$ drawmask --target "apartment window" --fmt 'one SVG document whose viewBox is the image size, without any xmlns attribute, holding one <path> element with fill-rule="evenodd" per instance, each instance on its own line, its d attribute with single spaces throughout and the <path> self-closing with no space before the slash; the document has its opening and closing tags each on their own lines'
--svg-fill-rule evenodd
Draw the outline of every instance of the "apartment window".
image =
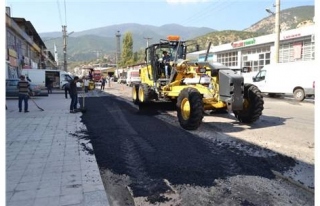
<svg viewBox="0 0 320 206">
<path fill-rule="evenodd" d="M 15 36 L 9 31 L 7 31 L 7 44 L 8 48 L 14 49 L 15 47 Z"/>
</svg>

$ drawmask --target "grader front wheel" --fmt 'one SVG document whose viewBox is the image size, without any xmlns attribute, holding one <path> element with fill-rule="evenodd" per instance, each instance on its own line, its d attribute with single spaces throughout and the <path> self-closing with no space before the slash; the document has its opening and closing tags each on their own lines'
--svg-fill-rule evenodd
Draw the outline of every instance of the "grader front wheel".
<svg viewBox="0 0 320 206">
<path fill-rule="evenodd" d="M 182 128 L 186 129 L 187 130 L 196 130 L 200 125 L 202 121 L 203 117 L 203 105 L 202 96 L 197 89 L 189 87 L 190 88 L 186 88 L 181 91 L 178 97 L 176 107 L 177 105 L 177 114 L 179 122 Z"/>
<path fill-rule="evenodd" d="M 245 84 L 244 87 L 244 99 L 243 110 L 239 111 L 234 111 L 235 116 L 240 122 L 247 123 L 252 123 L 258 120 L 261 115 L 264 108 L 263 105 L 264 105 L 263 96 L 262 96 L 260 91 L 255 85 L 249 84 Z"/>
</svg>

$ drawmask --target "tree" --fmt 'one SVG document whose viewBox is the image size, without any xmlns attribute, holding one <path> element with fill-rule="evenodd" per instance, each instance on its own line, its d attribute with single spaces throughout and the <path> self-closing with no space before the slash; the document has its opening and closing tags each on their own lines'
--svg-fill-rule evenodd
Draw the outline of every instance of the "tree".
<svg viewBox="0 0 320 206">
<path fill-rule="evenodd" d="M 140 63 L 145 62 L 145 50 L 143 49 L 140 50 L 135 52 L 134 55 L 134 62 L 136 63 Z"/>
<path fill-rule="evenodd" d="M 133 48 L 133 44 L 132 33 L 130 32 L 126 32 L 124 35 L 123 42 L 123 46 L 121 55 L 121 59 L 120 66 L 125 67 L 134 64 Z"/>
</svg>

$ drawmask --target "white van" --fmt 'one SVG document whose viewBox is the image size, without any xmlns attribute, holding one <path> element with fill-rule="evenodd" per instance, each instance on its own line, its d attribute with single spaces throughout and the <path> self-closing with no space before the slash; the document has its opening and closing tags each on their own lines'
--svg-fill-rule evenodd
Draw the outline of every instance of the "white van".
<svg viewBox="0 0 320 206">
<path fill-rule="evenodd" d="M 282 94 L 292 94 L 295 99 L 299 101 L 303 101 L 307 96 L 313 96 L 315 93 L 315 87 L 314 89 L 316 74 L 316 66 L 315 61 L 296 61 L 298 62 L 281 63 L 265 65 L 259 72 L 256 76 L 252 78 L 252 82 L 250 82 L 258 87 L 262 93 L 267 93 L 271 96 Z"/>
<path fill-rule="evenodd" d="M 140 69 L 129 69 L 129 71 L 127 73 L 126 85 L 131 87 L 134 84 L 139 84 L 141 81 L 139 70 Z"/>
<path fill-rule="evenodd" d="M 65 85 L 73 79 L 71 75 L 67 72 L 61 70 L 57 70 L 37 69 L 22 69 L 22 73 L 20 74 L 24 75 L 31 80 L 32 83 L 39 85 L 41 89 L 46 89 L 46 82 L 50 79 L 53 84 L 53 88 L 58 89 L 64 89 Z"/>
</svg>

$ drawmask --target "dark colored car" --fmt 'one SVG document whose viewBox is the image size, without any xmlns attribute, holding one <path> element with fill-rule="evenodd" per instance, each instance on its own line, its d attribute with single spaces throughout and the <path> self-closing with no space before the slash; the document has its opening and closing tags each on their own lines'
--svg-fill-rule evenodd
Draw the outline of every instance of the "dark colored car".
<svg viewBox="0 0 320 206">
<path fill-rule="evenodd" d="M 18 97 L 18 90 L 17 85 L 19 81 L 19 79 L 6 79 L 6 97 Z M 32 90 L 34 95 L 36 96 L 40 96 L 41 94 L 41 89 L 38 85 L 32 84 L 30 81 L 30 86 Z"/>
<path fill-rule="evenodd" d="M 121 77 L 116 81 L 120 84 L 126 84 L 126 77 Z"/>
</svg>

